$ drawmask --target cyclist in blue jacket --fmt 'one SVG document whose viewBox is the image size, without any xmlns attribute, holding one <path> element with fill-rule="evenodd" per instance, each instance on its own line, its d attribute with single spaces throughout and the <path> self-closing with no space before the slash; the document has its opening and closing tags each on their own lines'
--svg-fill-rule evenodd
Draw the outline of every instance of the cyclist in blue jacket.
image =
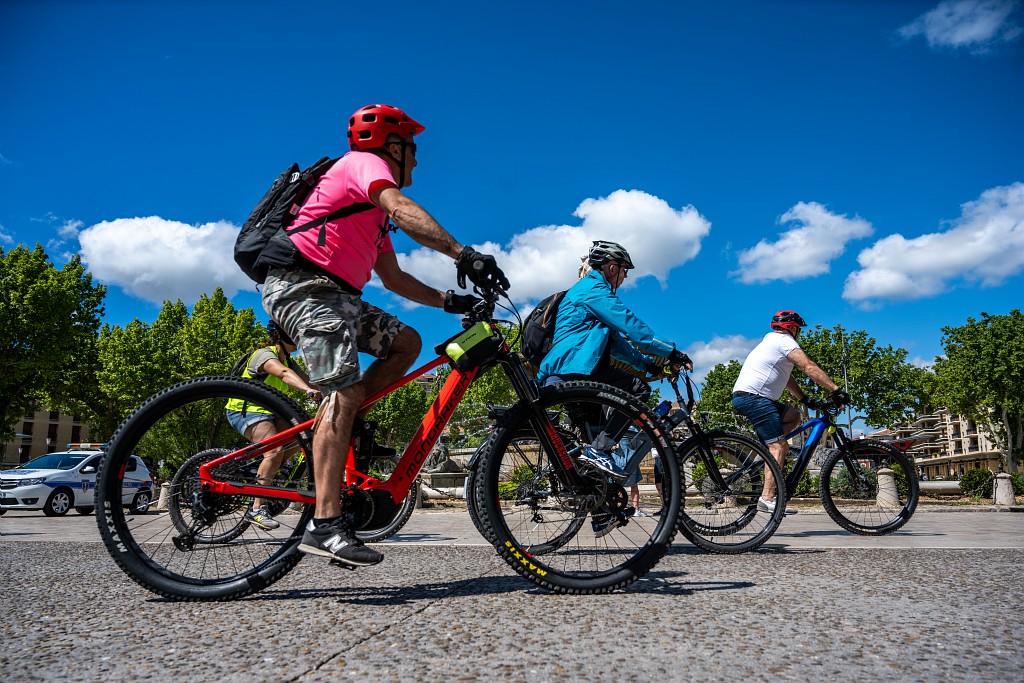
<svg viewBox="0 0 1024 683">
<path fill-rule="evenodd" d="M 567 292 L 558 309 L 552 347 L 540 364 L 538 379 L 543 384 L 582 379 L 601 382 L 624 390 L 645 403 L 652 391 L 642 376 L 663 374 L 665 360 L 677 369 L 692 370 L 692 361 L 672 343 L 658 339 L 653 329 L 636 316 L 619 298 L 617 291 L 634 265 L 627 251 L 619 244 L 607 241 L 594 241 L 586 259 L 590 268 Z M 624 421 L 613 421 L 578 457 L 621 482 L 628 476 L 610 455 L 628 426 Z M 596 534 L 601 522 L 595 520 Z"/>
</svg>

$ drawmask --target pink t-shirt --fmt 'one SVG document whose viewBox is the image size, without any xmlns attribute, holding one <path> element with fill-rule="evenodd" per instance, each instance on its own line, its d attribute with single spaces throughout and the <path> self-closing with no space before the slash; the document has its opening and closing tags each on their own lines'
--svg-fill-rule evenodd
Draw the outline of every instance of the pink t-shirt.
<svg viewBox="0 0 1024 683">
<path fill-rule="evenodd" d="M 317 245 L 321 227 L 317 226 L 290 235 L 291 240 L 305 258 L 360 290 L 369 280 L 379 253 L 394 251 L 389 232 L 386 211 L 377 207 L 335 220 L 326 225 L 324 246 Z M 372 153 L 353 151 L 346 154 L 328 170 L 309 196 L 291 226 L 300 226 L 345 206 L 361 202 L 370 202 L 370 187 L 382 182 L 395 186 L 389 166 L 385 161 Z"/>
</svg>

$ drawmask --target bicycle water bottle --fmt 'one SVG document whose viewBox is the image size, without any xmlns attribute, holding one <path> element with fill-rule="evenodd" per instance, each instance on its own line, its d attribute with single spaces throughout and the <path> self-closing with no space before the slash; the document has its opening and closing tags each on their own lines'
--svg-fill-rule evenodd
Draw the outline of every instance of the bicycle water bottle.
<svg viewBox="0 0 1024 683">
<path fill-rule="evenodd" d="M 667 400 L 663 400 L 654 408 L 652 412 L 660 418 L 664 419 L 666 415 L 667 415 L 671 408 L 671 403 Z"/>
</svg>

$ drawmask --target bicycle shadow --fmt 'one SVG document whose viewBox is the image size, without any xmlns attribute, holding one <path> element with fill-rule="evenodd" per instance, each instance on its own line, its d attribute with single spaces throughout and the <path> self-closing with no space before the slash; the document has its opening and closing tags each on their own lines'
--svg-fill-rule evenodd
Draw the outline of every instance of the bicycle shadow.
<svg viewBox="0 0 1024 683">
<path fill-rule="evenodd" d="M 331 599 L 342 605 L 391 607 L 436 601 L 449 598 L 495 596 L 510 594 L 521 594 L 556 598 L 561 597 L 547 590 L 534 586 L 518 575 L 482 576 L 451 583 L 432 582 L 398 586 L 368 585 L 270 590 L 248 597 L 247 601 L 265 601 L 269 602 L 318 599 Z M 684 571 L 660 570 L 652 572 L 621 590 L 606 594 L 609 598 L 619 594 L 652 594 L 664 596 L 689 596 L 710 591 L 743 590 L 758 585 L 751 581 L 679 581 L 690 574 Z"/>
</svg>

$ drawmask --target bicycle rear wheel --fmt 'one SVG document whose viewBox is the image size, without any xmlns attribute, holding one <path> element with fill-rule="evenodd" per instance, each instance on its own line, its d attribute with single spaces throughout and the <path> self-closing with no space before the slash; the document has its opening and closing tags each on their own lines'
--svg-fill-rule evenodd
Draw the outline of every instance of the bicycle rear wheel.
<svg viewBox="0 0 1024 683">
<path fill-rule="evenodd" d="M 244 520 L 249 497 L 212 494 L 198 484 L 198 466 L 204 462 L 244 446 L 247 442 L 226 422 L 225 406 L 230 399 L 241 399 L 248 409 L 261 409 L 292 426 L 309 420 L 303 410 L 285 395 L 257 381 L 228 376 L 198 378 L 178 383 L 150 397 L 126 418 L 112 438 L 97 475 L 97 520 L 102 540 L 117 564 L 136 582 L 155 593 L 174 600 L 224 600 L 238 598 L 262 589 L 284 576 L 302 557 L 296 550 L 305 525 L 314 512 L 311 504 L 295 511 L 288 507 L 275 517 L 281 526 L 271 532 Z M 133 453 L 176 473 L 169 488 L 168 512 L 142 516 L 127 513 L 122 503 L 125 464 Z M 261 454 L 251 461 L 234 461 L 220 466 L 213 474 L 217 479 L 254 484 Z M 304 451 L 308 457 L 312 434 L 302 431 L 286 449 Z M 300 482 L 275 481 L 270 485 L 312 491 L 308 478 Z M 283 467 L 279 477 L 293 474 Z"/>
<path fill-rule="evenodd" d="M 861 535 L 883 535 L 894 532 L 909 521 L 918 503 L 919 489 L 914 465 L 904 453 L 882 442 L 871 440 L 862 440 L 848 443 L 830 455 L 822 466 L 820 474 L 820 491 L 824 508 L 831 518 L 842 528 Z"/>
<path fill-rule="evenodd" d="M 525 578 L 549 590 L 561 593 L 586 594 L 605 593 L 623 587 L 645 575 L 664 555 L 674 537 L 681 506 L 682 477 L 674 449 L 663 434 L 659 419 L 626 393 L 595 382 L 566 382 L 542 389 L 539 408 L 557 414 L 554 421 L 569 456 L 574 462 L 599 429 L 617 414 L 626 418 L 625 422 L 646 435 L 663 456 L 666 512 L 660 517 L 628 517 L 626 489 L 580 460 L 574 464 L 579 478 L 567 476 L 560 464 L 552 460 L 530 419 L 537 409 L 523 402 L 512 408 L 504 422 L 492 435 L 474 480 L 475 505 L 484 537 L 494 545 L 500 556 Z"/>
<path fill-rule="evenodd" d="M 709 450 L 704 454 L 719 471 L 726 486 L 717 485 L 707 470 L 707 463 L 700 457 L 703 446 L 700 436 L 695 435 L 677 447 L 687 486 L 687 496 L 680 522 L 680 532 L 695 545 L 711 552 L 723 554 L 737 554 L 757 549 L 775 533 L 785 514 L 785 506 L 780 504 L 771 512 L 758 512 L 757 502 L 762 492 L 766 474 L 775 481 L 777 501 L 786 501 L 785 479 L 777 462 L 758 441 L 737 433 L 714 430 L 705 434 Z"/>
</svg>

